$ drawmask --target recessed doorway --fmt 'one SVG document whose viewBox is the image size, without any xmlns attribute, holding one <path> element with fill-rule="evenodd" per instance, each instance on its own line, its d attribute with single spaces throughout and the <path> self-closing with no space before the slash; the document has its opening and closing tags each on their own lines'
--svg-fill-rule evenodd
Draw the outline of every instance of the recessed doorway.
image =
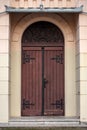
<svg viewBox="0 0 87 130">
<path fill-rule="evenodd" d="M 48 116 L 52 115 L 56 116 L 63 116 L 64 114 L 64 38 L 62 33 L 60 29 L 52 23 L 48 22 L 40 21 L 42 22 L 37 22 L 30 25 L 24 32 L 22 38 L 22 83 L 21 110 L 22 116 L 43 116 L 47 115 Z"/>
</svg>

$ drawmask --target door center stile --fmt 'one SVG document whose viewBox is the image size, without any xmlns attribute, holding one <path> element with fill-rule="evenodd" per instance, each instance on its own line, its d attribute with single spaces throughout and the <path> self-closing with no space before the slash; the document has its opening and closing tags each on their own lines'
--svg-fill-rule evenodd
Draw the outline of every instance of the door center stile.
<svg viewBox="0 0 87 130">
<path fill-rule="evenodd" d="M 44 83 L 44 47 L 41 48 L 42 52 L 42 115 L 44 115 L 44 86 L 45 88 Z"/>
</svg>

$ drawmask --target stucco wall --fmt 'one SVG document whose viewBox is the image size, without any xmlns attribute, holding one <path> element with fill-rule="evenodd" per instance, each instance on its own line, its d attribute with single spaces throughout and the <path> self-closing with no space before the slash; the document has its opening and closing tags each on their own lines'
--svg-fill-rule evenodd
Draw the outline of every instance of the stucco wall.
<svg viewBox="0 0 87 130">
<path fill-rule="evenodd" d="M 74 38 L 75 33 L 75 29 L 73 26 L 74 23 L 72 21 L 72 17 L 71 17 L 67 15 L 67 17 L 70 19 L 65 19 L 66 15 L 58 16 L 60 15 L 52 14 L 37 14 L 23 15 L 22 13 L 19 20 L 17 15 L 14 15 L 12 18 L 11 24 L 12 28 L 11 53 L 11 76 L 10 93 L 11 97 L 10 98 L 10 106 L 11 110 L 10 112 L 10 116 L 15 117 L 21 116 L 21 41 L 22 35 L 25 29 L 26 28 L 32 23 L 36 22 L 37 21 L 47 21 L 51 22 L 57 26 L 61 29 L 64 35 L 65 41 L 65 116 L 76 116 L 76 85 L 75 68 L 75 36 Z M 74 101 L 73 102 L 73 103 L 70 102 Z M 74 19 L 74 16 L 73 17 Z"/>
<path fill-rule="evenodd" d="M 0 122 L 8 122 L 9 116 L 9 14 L 3 13 L 5 14 L 0 14 Z M 9 5 L 9 1 L 7 0 L 3 0 L 5 1 L 0 1 L 0 13 L 5 11 L 5 7 L 4 6 L 5 4 Z"/>
<path fill-rule="evenodd" d="M 79 82 L 80 86 L 80 117 L 81 121 L 85 122 L 86 120 L 87 122 L 87 21 L 86 23 L 87 19 L 87 15 L 85 14 L 80 14 L 79 17 L 79 22 L 78 26 L 79 32 L 79 58 L 80 56 L 79 61 L 79 66 L 80 78 Z"/>
</svg>

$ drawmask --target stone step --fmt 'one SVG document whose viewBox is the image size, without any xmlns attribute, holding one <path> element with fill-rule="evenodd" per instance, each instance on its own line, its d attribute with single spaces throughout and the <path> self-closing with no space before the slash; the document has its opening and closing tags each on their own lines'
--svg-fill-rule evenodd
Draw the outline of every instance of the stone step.
<svg viewBox="0 0 87 130">
<path fill-rule="evenodd" d="M 10 127 L 11 126 L 21 127 L 25 126 L 26 127 L 54 127 L 59 126 L 57 127 L 62 126 L 78 126 L 79 124 L 79 119 L 75 118 L 71 118 L 57 117 L 48 117 L 44 116 L 46 117 L 27 117 L 15 118 L 11 118 L 9 122 Z"/>
<path fill-rule="evenodd" d="M 77 118 L 70 118 L 56 117 L 52 116 L 54 117 L 48 117 L 44 116 L 46 117 L 26 117 L 16 118 L 12 118 L 11 117 L 10 122 L 79 122 L 79 119 Z"/>
<path fill-rule="evenodd" d="M 57 117 L 51 116 L 50 117 L 48 116 L 49 117 L 45 116 L 40 117 L 39 116 L 35 117 L 25 117 L 15 118 L 11 118 L 9 121 L 9 123 L 4 123 L 0 124 L 0 127 L 14 127 L 12 128 L 17 127 L 24 127 L 28 128 L 26 127 L 32 128 L 32 127 L 36 128 L 40 127 L 44 128 L 45 127 L 75 127 L 73 128 L 78 127 L 86 127 L 87 129 L 87 124 L 81 124 L 79 119 L 75 117 L 72 118 L 60 117 L 55 116 Z"/>
</svg>

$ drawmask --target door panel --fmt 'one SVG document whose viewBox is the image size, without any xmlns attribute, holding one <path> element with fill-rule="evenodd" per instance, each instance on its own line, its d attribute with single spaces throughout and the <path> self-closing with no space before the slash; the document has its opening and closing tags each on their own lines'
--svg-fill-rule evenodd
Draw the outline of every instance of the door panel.
<svg viewBox="0 0 87 130">
<path fill-rule="evenodd" d="M 44 115 L 63 115 L 64 113 L 64 77 L 63 79 L 64 73 L 63 58 L 63 49 L 62 47 L 58 48 L 56 48 L 56 51 L 54 47 L 49 47 L 51 48 L 45 48 L 44 57 L 44 76 L 47 81 L 46 86 L 45 84 L 44 101 Z"/>
<path fill-rule="evenodd" d="M 42 64 L 41 59 L 41 52 L 39 47 L 38 50 L 33 50 L 33 48 L 31 49 L 32 48 L 27 48 L 27 49 L 23 47 L 23 51 L 22 62 L 23 60 L 22 67 L 22 115 L 26 116 L 31 115 L 41 115 L 42 107 L 42 96 L 41 98 L 42 94 L 42 72 L 41 68 Z"/>
</svg>

